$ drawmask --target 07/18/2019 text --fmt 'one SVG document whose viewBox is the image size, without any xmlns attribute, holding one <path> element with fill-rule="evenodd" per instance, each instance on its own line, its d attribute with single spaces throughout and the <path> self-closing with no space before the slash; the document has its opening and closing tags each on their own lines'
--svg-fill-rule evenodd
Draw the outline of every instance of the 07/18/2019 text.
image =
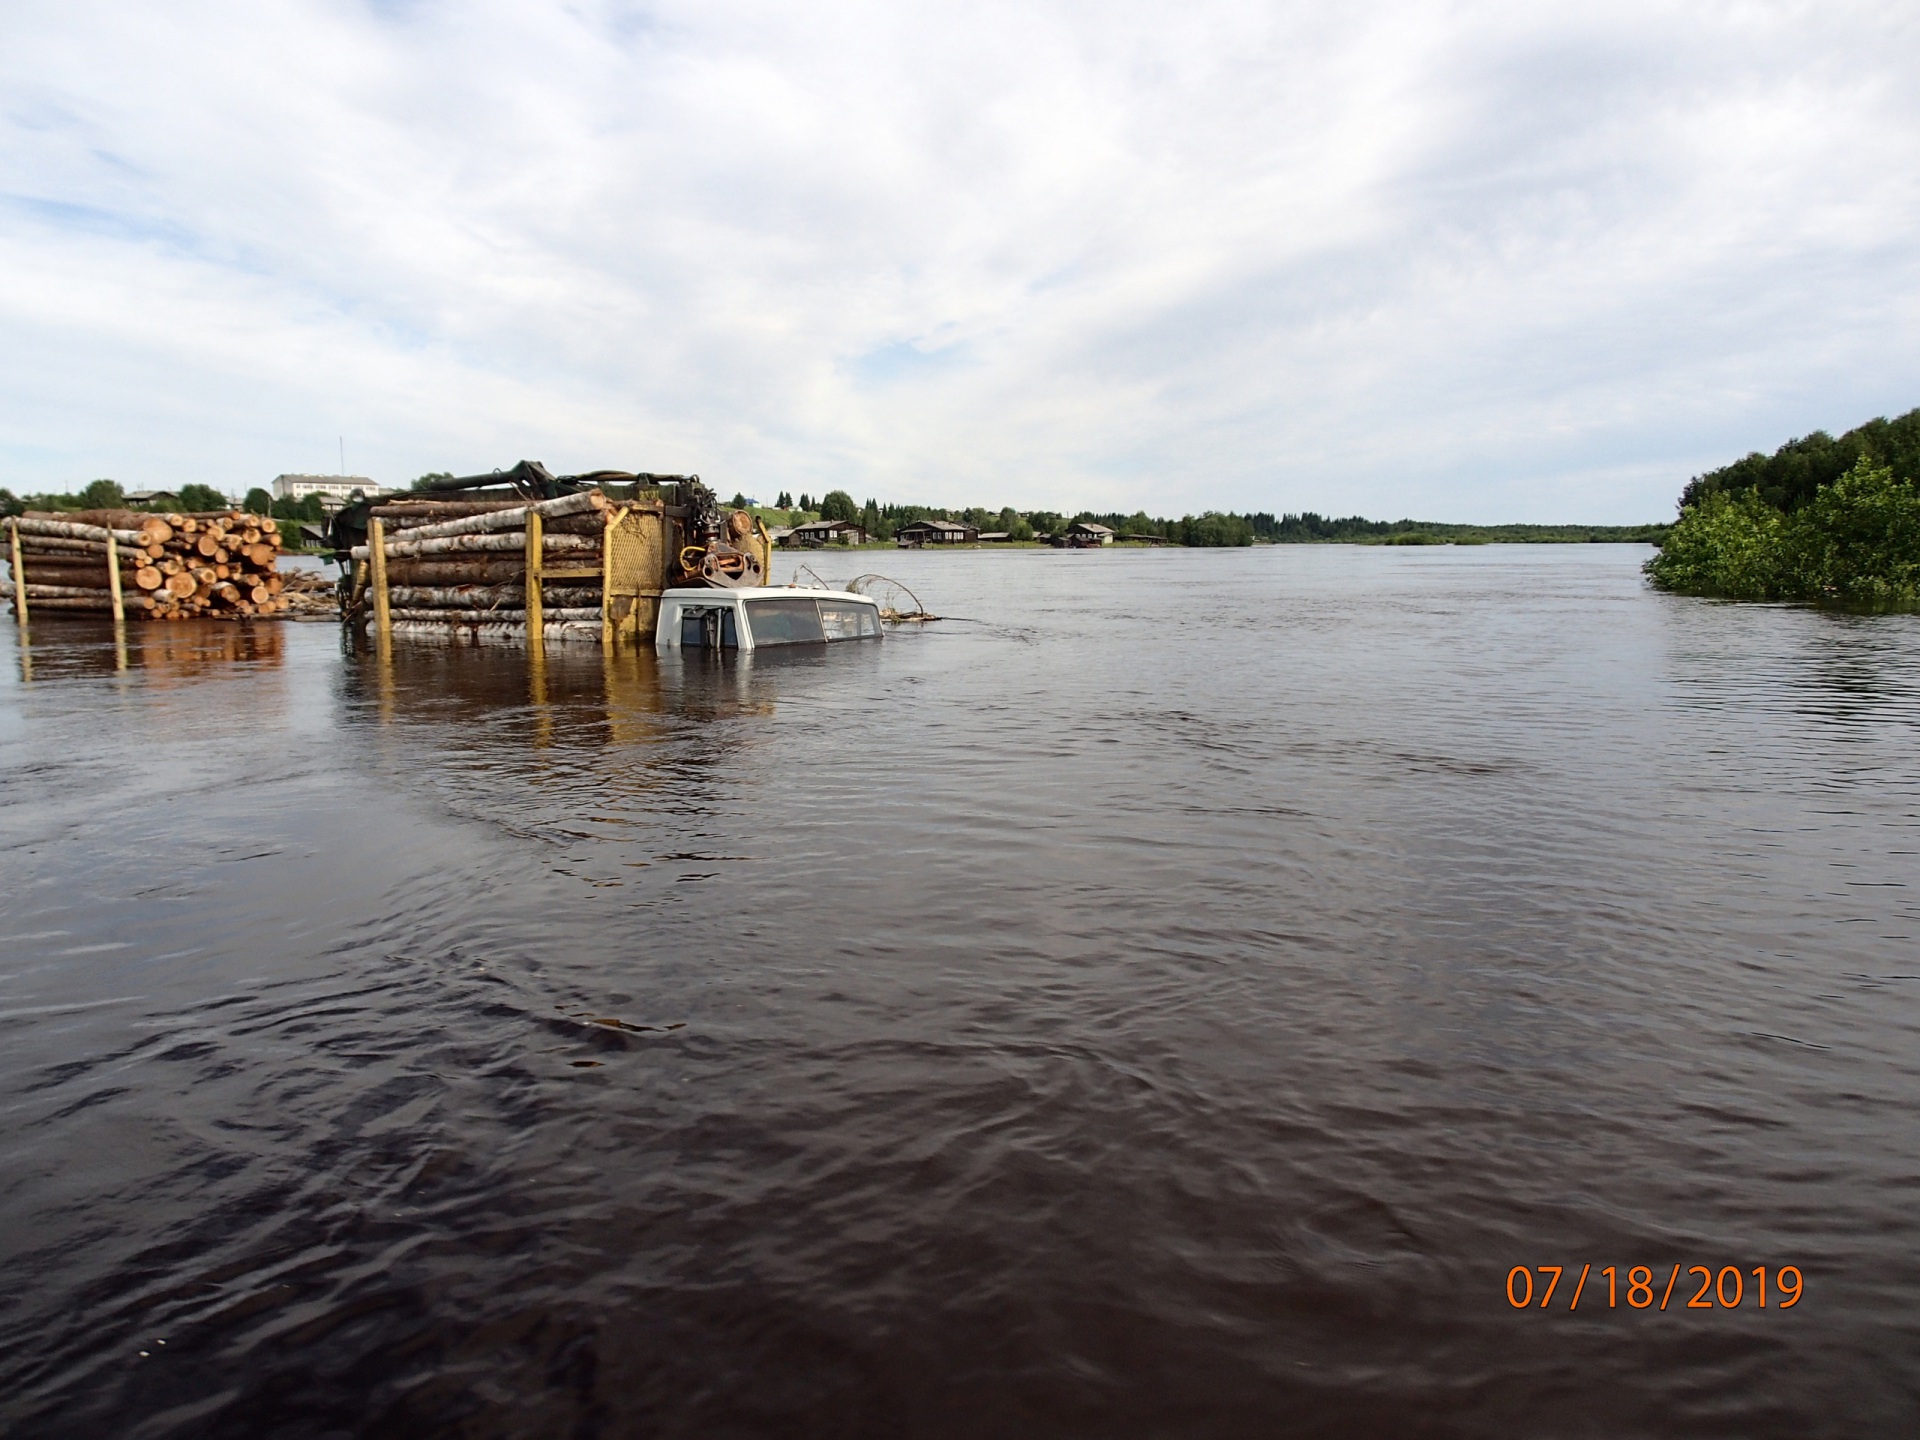
<svg viewBox="0 0 1920 1440">
<path fill-rule="evenodd" d="M 1760 1309 L 1792 1309 L 1803 1295 L 1803 1278 L 1798 1266 L 1781 1266 L 1772 1272 L 1770 1297 L 1768 1266 L 1760 1265 L 1745 1273 L 1736 1265 L 1713 1267 L 1676 1263 L 1657 1292 L 1654 1270 L 1644 1265 L 1633 1266 L 1621 1274 L 1620 1267 L 1609 1265 L 1597 1271 L 1590 1264 L 1582 1266 L 1565 1309 L 1578 1310 L 1584 1295 L 1589 1309 L 1596 1308 L 1599 1294 L 1585 1295 L 1590 1276 L 1597 1286 L 1604 1279 L 1606 1309 L 1620 1308 L 1622 1299 L 1629 1310 L 1668 1309 L 1684 1268 L 1690 1286 L 1698 1276 L 1698 1286 L 1680 1309 L 1735 1309 L 1750 1301 Z M 1548 1309 L 1568 1267 L 1551 1265 L 1534 1267 L 1514 1266 L 1506 1277 L 1506 1299 L 1514 1309 Z"/>
</svg>

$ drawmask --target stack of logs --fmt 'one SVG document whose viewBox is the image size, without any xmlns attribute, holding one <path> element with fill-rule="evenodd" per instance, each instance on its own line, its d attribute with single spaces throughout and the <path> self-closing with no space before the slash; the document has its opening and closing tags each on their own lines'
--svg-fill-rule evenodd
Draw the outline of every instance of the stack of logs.
<svg viewBox="0 0 1920 1440">
<path fill-rule="evenodd" d="M 447 634 L 456 627 L 474 639 L 525 637 L 529 621 L 527 577 L 531 562 L 539 577 L 534 608 L 545 639 L 599 639 L 602 632 L 604 533 L 611 502 L 600 491 L 587 491 L 549 501 L 503 500 L 398 500 L 373 507 L 371 544 L 353 549 L 357 577 L 373 591 L 373 610 L 388 607 L 383 621 L 394 634 Z"/>
<path fill-rule="evenodd" d="M 273 615 L 289 608 L 277 568 L 281 542 L 273 519 L 239 511 L 158 515 L 119 510 L 80 512 L 59 517 L 36 515 L 9 520 L 10 595 L 21 588 L 27 610 L 108 612 L 164 620 Z M 15 594 L 14 609 L 21 611 L 21 597 Z"/>
</svg>

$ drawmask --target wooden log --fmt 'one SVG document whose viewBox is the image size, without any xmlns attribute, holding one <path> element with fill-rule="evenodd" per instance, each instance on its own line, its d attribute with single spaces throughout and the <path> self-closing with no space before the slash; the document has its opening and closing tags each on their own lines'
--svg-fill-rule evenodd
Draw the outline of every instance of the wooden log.
<svg viewBox="0 0 1920 1440">
<path fill-rule="evenodd" d="M 525 610 L 525 589 L 520 584 L 491 586 L 468 585 L 448 587 L 390 586 L 392 605 L 414 608 L 501 609 L 517 611 Z M 600 589 L 588 586 L 549 586 L 544 588 L 543 600 L 550 606 L 577 608 L 598 606 Z"/>
<path fill-rule="evenodd" d="M 14 523 L 20 535 L 54 538 L 98 541 L 103 547 L 109 531 L 102 527 L 22 516 L 15 519 Z M 117 530 L 114 537 L 122 543 L 131 544 L 141 543 L 136 532 L 129 530 Z"/>
<path fill-rule="evenodd" d="M 418 527 L 408 532 L 410 539 L 417 541 L 520 530 L 525 529 L 529 515 L 555 518 L 603 510 L 609 505 L 606 497 L 597 491 L 584 491 L 576 494 L 534 504 L 524 504 L 516 508 L 477 514 Z"/>
<path fill-rule="evenodd" d="M 484 643 L 525 644 L 528 633 L 524 624 L 492 623 L 456 626 L 438 622 L 395 621 L 395 635 L 411 638 L 474 644 Z M 597 618 L 589 622 L 548 622 L 543 628 L 543 637 L 546 642 L 567 641 L 599 644 L 603 626 Z"/>
<path fill-rule="evenodd" d="M 81 587 L 34 583 L 30 580 L 24 587 L 27 600 L 36 607 L 48 602 L 58 601 L 87 602 L 82 608 L 97 608 L 108 610 L 113 609 L 113 596 L 107 588 Z M 11 581 L 0 581 L 0 597 L 13 597 L 21 587 Z M 130 609 L 137 604 L 143 607 L 149 603 L 145 597 L 126 597 L 125 604 Z"/>
<path fill-rule="evenodd" d="M 500 554 L 520 551 L 525 547 L 521 532 L 502 533 L 388 541 L 386 546 L 387 559 L 420 557 Z M 597 537 L 556 535 L 545 537 L 543 549 L 546 554 L 567 554 L 570 560 L 599 552 L 602 544 Z M 369 546 L 356 546 L 352 552 L 352 559 L 370 558 Z"/>
<path fill-rule="evenodd" d="M 542 517 L 544 535 L 568 534 L 598 537 L 603 533 L 605 526 L 605 512 L 595 512 L 555 517 Z"/>
<path fill-rule="evenodd" d="M 45 579 L 50 583 L 96 584 L 103 588 L 108 585 L 104 552 L 91 558 L 63 553 L 46 557 L 23 551 L 23 561 L 35 579 Z M 140 568 L 142 561 L 122 557 L 118 567 L 123 577 L 130 577 Z"/>
<path fill-rule="evenodd" d="M 468 557 L 457 556 L 391 559 L 388 566 L 390 583 L 397 585 L 436 587 L 470 585 L 518 584 L 524 573 L 524 559 L 516 557 L 496 555 Z"/>
<path fill-rule="evenodd" d="M 373 507 L 369 514 L 386 520 L 391 530 L 448 520 L 523 508 L 528 503 L 522 496 L 488 500 L 439 501 L 407 499 L 384 502 Z"/>
<path fill-rule="evenodd" d="M 21 545 L 29 558 L 37 554 L 104 555 L 105 545 L 104 539 L 93 540 L 21 535 Z"/>
<path fill-rule="evenodd" d="M 168 517 L 126 509 L 99 509 L 39 517 L 92 526 L 133 532 L 140 537 L 139 544 L 164 544 L 172 537 L 173 529 Z"/>
<path fill-rule="evenodd" d="M 464 625 L 514 623 L 525 629 L 525 612 L 490 609 L 449 609 L 402 607 L 389 611 L 396 622 L 426 623 L 430 622 L 442 625 Z M 550 608 L 544 611 L 544 624 L 599 621 L 601 613 L 597 606 Z"/>
<path fill-rule="evenodd" d="M 89 613 L 111 618 L 112 609 L 111 598 L 103 591 L 81 598 L 31 598 L 31 608 L 35 614 L 47 611 Z M 143 597 L 136 601 L 133 597 L 129 597 L 126 604 L 128 610 L 137 611 L 144 619 L 148 614 L 146 607 L 152 603 Z"/>
</svg>

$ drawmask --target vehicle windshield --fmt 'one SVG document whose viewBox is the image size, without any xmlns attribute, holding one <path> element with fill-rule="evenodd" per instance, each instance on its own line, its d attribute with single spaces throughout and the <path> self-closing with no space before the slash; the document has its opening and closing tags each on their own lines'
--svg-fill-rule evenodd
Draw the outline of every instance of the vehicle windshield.
<svg viewBox="0 0 1920 1440">
<path fill-rule="evenodd" d="M 813 599 L 800 596 L 747 600 L 745 606 L 755 647 L 824 641 L 827 637 L 822 625 L 818 605 Z"/>
<path fill-rule="evenodd" d="M 880 637 L 881 627 L 876 606 L 858 601 L 793 596 L 746 600 L 745 608 L 755 647 Z"/>
</svg>

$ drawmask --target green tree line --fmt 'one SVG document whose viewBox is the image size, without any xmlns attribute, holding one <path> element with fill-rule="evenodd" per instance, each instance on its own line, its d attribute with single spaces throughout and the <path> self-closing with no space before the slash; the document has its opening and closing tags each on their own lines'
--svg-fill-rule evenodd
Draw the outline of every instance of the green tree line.
<svg viewBox="0 0 1920 1440">
<path fill-rule="evenodd" d="M 79 491 L 19 495 L 0 487 L 0 515 L 20 515 L 29 511 L 61 513 L 106 509 L 122 509 L 150 513 L 198 513 L 230 509 L 228 497 L 213 487 L 195 482 L 182 486 L 176 499 L 158 503 L 140 504 L 128 502 L 123 486 L 111 479 L 95 479 Z M 318 496 L 309 496 L 300 501 L 274 500 L 264 488 L 256 487 L 248 491 L 241 508 L 281 520 L 314 523 L 325 516 Z"/>
<path fill-rule="evenodd" d="M 1009 507 L 946 507 L 906 504 L 857 503 L 847 491 L 834 489 L 819 497 L 780 491 L 775 506 L 761 512 L 773 522 L 793 524 L 816 518 L 858 522 L 874 540 L 889 541 L 900 527 L 927 518 L 969 524 L 984 533 L 1004 533 L 1015 543 L 1061 532 L 1077 522 L 1104 524 L 1121 539 L 1195 547 L 1236 547 L 1264 543 L 1555 543 L 1601 541 L 1656 542 L 1666 533 L 1663 525 L 1626 526 L 1474 525 L 1411 520 L 1375 521 L 1359 516 L 1332 518 L 1310 511 L 1295 514 L 1210 512 L 1158 518 L 1147 513 L 1022 511 Z"/>
<path fill-rule="evenodd" d="M 1819 492 L 1856 468 L 1863 459 L 1891 471 L 1901 481 L 1920 479 L 1920 407 L 1894 419 L 1875 418 L 1835 438 L 1822 431 L 1789 441 L 1769 456 L 1755 452 L 1727 466 L 1693 478 L 1684 489 L 1680 505 L 1690 509 L 1714 494 L 1737 496 L 1751 492 L 1775 510 L 1789 514 L 1815 499 Z"/>
<path fill-rule="evenodd" d="M 1368 543 L 1372 544 L 1541 543 L 1604 541 L 1657 541 L 1665 532 L 1665 526 L 1466 525 L 1412 520 L 1374 521 L 1358 515 L 1336 518 L 1309 511 L 1285 514 L 1213 512 L 1158 518 L 1147 513 L 1020 511 L 1013 507 L 945 507 L 856 501 L 846 489 L 833 489 L 818 497 L 781 491 L 772 507 L 752 507 L 768 523 L 791 525 L 822 518 L 860 524 L 873 540 L 889 542 L 899 527 L 926 518 L 966 523 L 985 533 L 1005 533 L 1014 543 L 1059 533 L 1078 522 L 1100 523 L 1122 539 L 1195 547 L 1237 547 L 1263 543 Z M 121 486 L 101 479 L 77 494 L 39 495 L 18 499 L 0 489 L 0 512 L 116 508 L 125 504 Z M 243 507 L 284 520 L 318 522 L 324 512 L 316 495 L 297 502 L 272 499 L 263 488 L 248 491 Z M 225 508 L 226 500 L 208 486 L 184 486 L 179 503 L 154 509 L 207 510 Z M 439 475 L 423 475 L 412 488 L 422 490 Z M 748 508 L 743 494 L 734 495 L 735 508 Z"/>
</svg>

